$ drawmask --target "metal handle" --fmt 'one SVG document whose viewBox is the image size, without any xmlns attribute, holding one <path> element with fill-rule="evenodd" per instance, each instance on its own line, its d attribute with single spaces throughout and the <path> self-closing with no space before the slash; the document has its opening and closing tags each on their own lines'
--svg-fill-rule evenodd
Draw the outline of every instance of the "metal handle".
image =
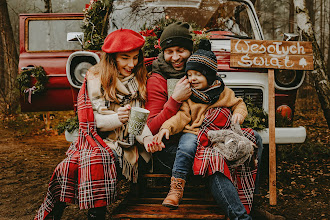
<svg viewBox="0 0 330 220">
<path fill-rule="evenodd" d="M 29 66 L 27 67 L 22 67 L 21 70 L 28 70 L 36 67 L 32 66 Z"/>
</svg>

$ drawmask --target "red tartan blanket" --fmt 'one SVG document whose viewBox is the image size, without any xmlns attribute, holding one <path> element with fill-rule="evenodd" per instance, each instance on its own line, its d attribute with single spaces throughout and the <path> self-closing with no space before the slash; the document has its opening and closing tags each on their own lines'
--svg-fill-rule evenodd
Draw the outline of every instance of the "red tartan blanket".
<svg viewBox="0 0 330 220">
<path fill-rule="evenodd" d="M 253 198 L 253 194 L 255 187 L 255 181 L 257 170 L 257 168 L 252 168 L 245 164 L 234 169 L 229 169 L 226 160 L 215 150 L 213 148 L 207 136 L 207 132 L 211 130 L 230 129 L 231 117 L 231 111 L 227 108 L 212 108 L 206 112 L 205 118 L 200 128 L 198 135 L 198 145 L 194 161 L 193 170 L 195 175 L 211 175 L 217 172 L 221 172 L 229 178 L 237 189 L 239 196 L 248 213 L 249 213 L 252 207 Z M 256 141 L 253 130 L 250 128 L 243 128 L 242 130 L 244 135 L 253 142 L 256 143 Z"/>
<path fill-rule="evenodd" d="M 115 188 L 117 176 L 115 162 L 115 157 L 112 151 L 96 132 L 96 124 L 94 120 L 94 116 L 91 102 L 88 96 L 87 89 L 87 84 L 86 79 L 78 95 L 78 102 L 79 136 L 77 141 L 73 142 L 66 153 L 67 157 L 56 167 L 50 181 L 46 197 L 34 219 L 52 219 L 52 210 L 56 202 L 66 202 L 79 204 L 80 209 L 86 209 L 105 206 L 109 204 L 113 201 L 116 194 Z"/>
</svg>

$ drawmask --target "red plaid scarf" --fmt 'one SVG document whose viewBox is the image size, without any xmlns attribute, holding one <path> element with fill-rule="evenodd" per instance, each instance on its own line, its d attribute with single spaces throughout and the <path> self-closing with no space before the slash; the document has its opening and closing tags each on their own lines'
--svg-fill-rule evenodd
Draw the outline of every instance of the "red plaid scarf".
<svg viewBox="0 0 330 220">
<path fill-rule="evenodd" d="M 245 164 L 233 169 L 229 169 L 225 159 L 212 147 L 207 135 L 208 131 L 213 130 L 230 129 L 231 117 L 231 111 L 227 108 L 212 108 L 207 111 L 204 119 L 198 134 L 198 145 L 194 161 L 193 170 L 195 175 L 211 175 L 216 172 L 220 172 L 227 176 L 232 181 L 238 192 L 241 201 L 249 214 L 252 207 L 253 198 L 253 194 L 255 187 L 255 181 L 257 170 L 257 168 L 252 168 Z M 245 137 L 255 143 L 256 141 L 253 130 L 250 128 L 241 129 Z"/>
<path fill-rule="evenodd" d="M 115 157 L 112 151 L 96 132 L 96 125 L 93 112 L 92 105 L 87 92 L 87 84 L 86 79 L 78 95 L 79 138 L 73 143 L 72 143 L 66 154 L 67 158 L 62 161 L 56 168 L 50 181 L 46 197 L 37 214 L 34 219 L 52 219 L 52 211 L 55 203 L 60 202 L 78 203 L 81 209 L 86 209 L 105 206 L 110 204 L 114 200 L 116 193 L 115 189 L 117 176 L 115 162 Z"/>
</svg>

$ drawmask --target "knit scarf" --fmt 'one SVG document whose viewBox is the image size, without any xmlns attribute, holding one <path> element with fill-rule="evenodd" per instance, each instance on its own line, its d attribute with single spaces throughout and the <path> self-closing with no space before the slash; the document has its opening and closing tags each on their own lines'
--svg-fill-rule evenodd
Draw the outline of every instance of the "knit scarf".
<svg viewBox="0 0 330 220">
<path fill-rule="evenodd" d="M 164 77 L 166 79 L 173 78 L 178 79 L 182 78 L 185 74 L 184 68 L 182 71 L 175 70 L 170 64 L 169 64 L 165 61 L 163 53 L 160 53 L 157 59 L 152 64 L 152 72 L 157 73 Z"/>
<path fill-rule="evenodd" d="M 209 104 L 213 104 L 217 101 L 218 101 L 220 96 L 223 91 L 225 86 L 222 80 L 218 75 L 217 78 L 209 88 L 205 90 L 201 91 L 194 88 L 191 88 L 192 92 L 192 94 L 190 98 L 193 102 L 198 103 Z"/>
<path fill-rule="evenodd" d="M 115 140 L 106 139 L 106 143 L 109 144 L 112 149 L 116 151 L 116 152 L 119 157 L 119 163 L 122 167 L 122 172 L 125 177 L 129 180 L 137 181 L 138 173 L 138 165 L 137 161 L 139 156 L 137 147 L 135 144 L 135 136 L 128 133 L 128 127 L 126 123 L 121 127 L 116 129 L 118 136 L 118 140 L 114 141 Z M 135 75 L 131 74 L 130 76 L 126 77 L 118 77 L 117 82 L 116 92 L 116 96 L 121 106 L 129 104 L 133 107 L 142 107 L 143 103 L 138 91 L 138 84 Z M 115 109 L 111 104 L 116 105 L 112 102 L 108 102 L 108 109 Z"/>
</svg>

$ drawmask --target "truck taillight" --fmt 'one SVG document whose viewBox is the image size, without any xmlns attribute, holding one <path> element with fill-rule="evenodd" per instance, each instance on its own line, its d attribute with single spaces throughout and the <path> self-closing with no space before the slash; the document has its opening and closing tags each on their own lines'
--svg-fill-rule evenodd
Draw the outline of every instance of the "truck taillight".
<svg viewBox="0 0 330 220">
<path fill-rule="evenodd" d="M 292 120 L 292 110 L 289 106 L 285 105 L 282 105 L 278 107 L 276 111 L 284 117 L 286 117 L 290 120 Z"/>
</svg>

